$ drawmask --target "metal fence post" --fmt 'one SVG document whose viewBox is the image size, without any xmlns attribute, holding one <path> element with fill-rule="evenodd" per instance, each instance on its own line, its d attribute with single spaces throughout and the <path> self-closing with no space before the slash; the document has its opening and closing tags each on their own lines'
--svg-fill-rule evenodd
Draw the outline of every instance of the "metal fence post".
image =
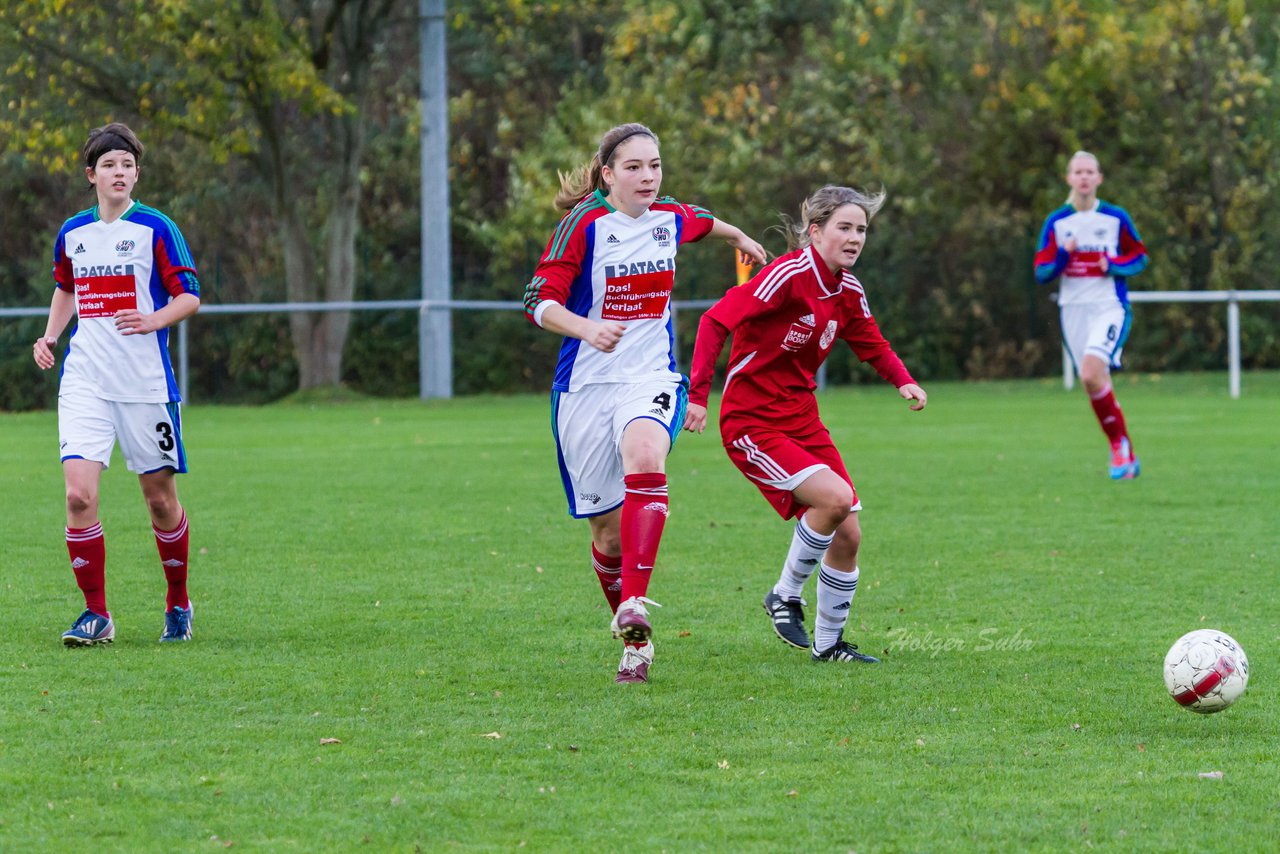
<svg viewBox="0 0 1280 854">
<path fill-rule="evenodd" d="M 180 396 L 183 402 L 189 402 L 189 345 L 188 322 L 184 321 L 178 325 L 179 373 L 178 379 Z"/>
<path fill-rule="evenodd" d="M 1227 302 L 1229 379 L 1230 398 L 1240 398 L 1241 366 L 1240 318 L 1239 303 L 1235 298 L 1234 292 L 1230 292 Z"/>
<path fill-rule="evenodd" d="M 445 0 L 419 0 L 420 28 L 421 107 L 420 144 L 421 185 L 422 305 L 419 325 L 420 397 L 453 397 L 452 339 L 451 334 L 452 310 L 442 307 L 434 309 L 427 303 L 447 303 L 452 299 L 451 277 L 448 163 L 448 141 Z"/>
</svg>

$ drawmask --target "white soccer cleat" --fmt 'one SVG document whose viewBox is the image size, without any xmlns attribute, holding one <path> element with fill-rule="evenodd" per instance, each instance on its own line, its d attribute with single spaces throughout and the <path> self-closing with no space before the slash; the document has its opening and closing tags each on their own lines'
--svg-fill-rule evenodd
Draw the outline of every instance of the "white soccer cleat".
<svg viewBox="0 0 1280 854">
<path fill-rule="evenodd" d="M 645 605 L 662 606 L 646 597 L 631 597 L 621 603 L 613 617 L 610 627 L 614 638 L 620 638 L 629 643 L 641 644 L 648 642 L 652 634 L 652 628 L 648 618 L 648 612 Z"/>
<path fill-rule="evenodd" d="M 651 641 L 640 647 L 625 646 L 623 654 L 615 680 L 618 684 L 633 683 L 646 683 L 648 679 L 648 671 L 653 661 L 654 651 L 654 646 Z"/>
</svg>

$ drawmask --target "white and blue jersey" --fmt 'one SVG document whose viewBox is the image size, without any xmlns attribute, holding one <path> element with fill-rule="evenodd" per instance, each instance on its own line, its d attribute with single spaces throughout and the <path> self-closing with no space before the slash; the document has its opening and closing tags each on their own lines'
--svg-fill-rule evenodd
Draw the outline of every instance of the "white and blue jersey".
<svg viewBox="0 0 1280 854">
<path fill-rule="evenodd" d="M 1121 208 L 1099 200 L 1090 211 L 1078 211 L 1068 203 L 1049 215 L 1042 229 L 1035 258 L 1035 275 L 1038 282 L 1046 285 L 1061 275 L 1058 302 L 1059 306 L 1095 303 L 1128 305 L 1127 279 L 1143 270 L 1148 262 L 1146 250 L 1128 213 Z M 1076 241 L 1076 249 L 1069 253 L 1063 246 L 1073 237 Z M 1101 263 L 1103 256 L 1108 260 L 1107 269 L 1103 269 Z"/>
<path fill-rule="evenodd" d="M 628 328 L 612 352 L 603 352 L 576 338 L 566 336 L 560 350 L 553 383 L 555 391 L 576 391 L 589 384 L 663 381 L 681 382 L 684 378 L 676 371 L 670 301 L 674 281 L 677 249 L 681 244 L 702 239 L 715 224 L 710 212 L 663 197 L 637 219 L 617 210 L 597 191 L 585 198 L 565 215 L 552 237 L 524 294 L 526 316 L 539 327 L 545 306 L 555 303 L 594 321 L 617 321 Z"/>
<path fill-rule="evenodd" d="M 146 335 L 122 335 L 112 320 L 117 311 L 134 309 L 151 314 L 182 293 L 200 296 L 200 288 L 190 251 L 178 227 L 160 211 L 135 202 L 119 219 L 109 223 L 101 221 L 96 207 L 80 212 L 64 222 L 55 242 L 53 254 L 53 276 L 58 287 L 75 295 L 77 320 L 62 368 L 60 394 L 83 390 L 105 400 L 129 403 L 169 403 L 181 400 L 169 357 L 169 329 Z"/>
</svg>

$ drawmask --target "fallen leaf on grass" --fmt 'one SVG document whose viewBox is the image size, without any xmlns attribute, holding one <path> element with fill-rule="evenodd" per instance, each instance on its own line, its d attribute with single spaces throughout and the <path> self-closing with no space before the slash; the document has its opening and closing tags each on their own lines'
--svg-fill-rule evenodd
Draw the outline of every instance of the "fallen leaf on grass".
<svg viewBox="0 0 1280 854">
<path fill-rule="evenodd" d="M 1140 752 L 1145 752 L 1145 743 L 1138 743 L 1137 746 L 1137 750 Z"/>
<path fill-rule="evenodd" d="M 722 770 L 726 770 L 730 768 L 730 764 L 728 760 L 721 760 L 717 762 L 717 767 Z"/>
<path fill-rule="evenodd" d="M 1082 728 L 1080 724 L 1078 723 L 1072 723 L 1071 727 L 1073 731 L 1078 731 Z"/>
<path fill-rule="evenodd" d="M 788 791 L 787 796 L 793 798 L 798 797 L 798 793 L 795 789 Z"/>
<path fill-rule="evenodd" d="M 323 745 L 342 744 L 341 740 L 337 738 L 320 738 L 320 744 Z"/>
<path fill-rule="evenodd" d="M 571 744 L 569 745 L 568 746 L 568 750 L 572 752 L 576 752 L 580 749 L 577 745 Z"/>
<path fill-rule="evenodd" d="M 1201 779 L 1219 780 L 1223 779 L 1223 771 L 1211 771 L 1209 772 L 1202 772 L 1197 776 Z"/>
<path fill-rule="evenodd" d="M 487 733 L 481 734 L 481 737 L 489 738 L 495 740 L 503 738 L 502 733 L 495 731 Z"/>
<path fill-rule="evenodd" d="M 678 632 L 678 637 L 689 637 L 692 633 L 686 630 L 681 630 L 683 631 Z"/>
</svg>

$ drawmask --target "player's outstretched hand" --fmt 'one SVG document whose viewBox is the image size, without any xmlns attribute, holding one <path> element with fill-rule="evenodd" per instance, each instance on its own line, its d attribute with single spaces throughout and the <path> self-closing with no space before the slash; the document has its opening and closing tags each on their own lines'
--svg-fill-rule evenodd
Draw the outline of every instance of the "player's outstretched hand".
<svg viewBox="0 0 1280 854">
<path fill-rule="evenodd" d="M 738 250 L 743 263 L 754 263 L 758 265 L 763 265 L 767 263 L 767 257 L 763 246 L 742 232 L 729 242 Z"/>
<path fill-rule="evenodd" d="M 707 408 L 693 403 L 687 403 L 686 418 L 684 424 L 683 429 L 691 432 L 702 433 L 706 427 Z"/>
<path fill-rule="evenodd" d="M 153 315 L 143 313 L 135 309 L 128 309 L 116 312 L 113 318 L 116 327 L 122 335 L 147 334 L 156 331 L 159 327 L 154 323 Z"/>
<path fill-rule="evenodd" d="M 609 321 L 597 323 L 591 333 L 584 340 L 593 347 L 606 353 L 613 352 L 626 330 L 623 324 L 616 322 Z"/>
<path fill-rule="evenodd" d="M 57 344 L 57 339 L 53 337 L 40 337 L 34 342 L 33 349 L 33 358 L 38 367 L 44 370 L 52 368 L 56 362 L 53 350 Z"/>
<path fill-rule="evenodd" d="M 925 408 L 927 404 L 927 394 L 922 388 L 913 383 L 909 383 L 899 388 L 900 395 L 905 399 L 914 401 L 909 408 L 913 411 L 919 411 Z"/>
</svg>

